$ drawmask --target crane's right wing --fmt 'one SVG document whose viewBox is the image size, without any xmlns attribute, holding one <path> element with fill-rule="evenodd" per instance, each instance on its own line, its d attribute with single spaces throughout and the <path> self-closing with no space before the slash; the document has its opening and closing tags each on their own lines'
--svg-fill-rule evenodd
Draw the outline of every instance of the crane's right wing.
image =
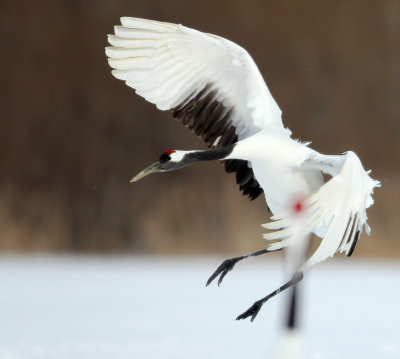
<svg viewBox="0 0 400 359">
<path fill-rule="evenodd" d="M 174 117 L 180 120 L 210 146 L 220 147 L 236 142 L 270 126 L 283 128 L 280 111 L 251 56 L 242 48 L 229 40 L 213 35 L 200 32 L 181 25 L 135 18 L 123 17 L 121 21 L 122 26 L 115 26 L 115 35 L 109 35 L 108 40 L 112 46 L 105 48 L 114 77 L 122 80 L 148 101 L 155 104 L 160 110 L 172 110 Z M 262 191 L 247 161 L 231 160 L 225 163 L 227 172 L 236 172 L 241 189 L 254 200 Z"/>
<path fill-rule="evenodd" d="M 304 264 L 303 268 L 309 267 L 330 257 L 340 250 L 350 256 L 363 229 L 369 234 L 370 229 L 367 223 L 366 209 L 373 204 L 372 195 L 375 187 L 380 187 L 380 182 L 371 178 L 369 172 L 365 171 L 358 157 L 354 152 L 348 151 L 344 156 L 326 156 L 315 153 L 302 164 L 305 167 L 318 169 L 333 176 L 333 177 L 302 203 L 305 211 L 303 222 L 303 235 L 313 231 L 318 233 L 322 240 L 318 248 L 308 261 Z M 289 209 L 283 213 L 270 217 L 275 221 L 262 225 L 266 228 L 278 231 L 265 234 L 264 238 L 269 240 L 283 239 L 279 242 L 274 243 L 268 248 L 272 250 L 291 245 L 294 239 L 291 226 L 291 213 L 294 209 Z"/>
</svg>

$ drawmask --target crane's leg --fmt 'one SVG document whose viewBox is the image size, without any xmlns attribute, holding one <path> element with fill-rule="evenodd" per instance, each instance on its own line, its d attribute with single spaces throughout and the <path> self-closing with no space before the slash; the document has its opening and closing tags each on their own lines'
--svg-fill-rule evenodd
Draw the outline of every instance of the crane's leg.
<svg viewBox="0 0 400 359">
<path fill-rule="evenodd" d="M 263 304 L 269 300 L 271 298 L 302 280 L 303 276 L 303 272 L 296 272 L 291 279 L 291 280 L 286 283 L 282 286 L 265 297 L 261 299 L 256 301 L 252 306 L 243 313 L 236 318 L 236 320 L 240 320 L 245 319 L 251 316 L 252 323 L 260 310 Z"/>
<path fill-rule="evenodd" d="M 218 285 L 219 287 L 222 282 L 222 281 L 228 272 L 232 270 L 237 262 L 241 261 L 241 260 L 250 258 L 258 256 L 264 254 L 281 250 L 282 249 L 273 250 L 263 249 L 265 250 L 261 250 L 238 257 L 225 260 L 222 263 L 215 271 L 210 277 L 207 281 L 206 286 L 208 286 L 216 277 L 220 276 L 218 280 Z"/>
</svg>

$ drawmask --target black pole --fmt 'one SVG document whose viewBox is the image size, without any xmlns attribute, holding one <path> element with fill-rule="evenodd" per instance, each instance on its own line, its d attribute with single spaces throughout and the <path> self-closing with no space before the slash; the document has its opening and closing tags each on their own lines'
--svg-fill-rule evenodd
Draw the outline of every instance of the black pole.
<svg viewBox="0 0 400 359">
<path fill-rule="evenodd" d="M 296 284 L 291 288 L 290 297 L 290 298 L 288 314 L 287 318 L 286 325 L 289 330 L 294 330 L 297 326 L 298 325 L 297 320 L 297 314 L 298 310 L 297 309 L 298 305 L 297 298 L 297 284 Z"/>
</svg>

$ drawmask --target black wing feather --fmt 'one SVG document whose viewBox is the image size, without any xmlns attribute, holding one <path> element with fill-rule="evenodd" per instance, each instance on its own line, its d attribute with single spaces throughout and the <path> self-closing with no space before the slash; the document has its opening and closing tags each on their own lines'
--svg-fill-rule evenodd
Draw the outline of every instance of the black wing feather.
<svg viewBox="0 0 400 359">
<path fill-rule="evenodd" d="M 201 91 L 191 95 L 179 105 L 172 109 L 173 117 L 181 121 L 187 127 L 203 140 L 209 147 L 223 147 L 235 143 L 238 139 L 235 126 L 232 125 L 231 118 L 235 108 L 223 106 L 222 102 L 217 100 L 218 94 L 217 90 L 213 88 L 213 84 L 207 84 Z M 241 160 L 227 160 L 223 162 L 227 173 L 236 172 L 236 181 L 240 186 L 240 190 L 252 200 L 256 199 L 263 191 L 255 177 L 252 169 L 247 161 Z M 220 138 L 215 146 L 215 141 Z"/>
</svg>

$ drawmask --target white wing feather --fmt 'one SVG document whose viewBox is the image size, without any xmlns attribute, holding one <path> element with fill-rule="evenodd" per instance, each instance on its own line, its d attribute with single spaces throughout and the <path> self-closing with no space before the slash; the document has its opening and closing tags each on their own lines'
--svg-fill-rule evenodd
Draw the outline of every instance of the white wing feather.
<svg viewBox="0 0 400 359">
<path fill-rule="evenodd" d="M 217 36 L 200 32 L 181 25 L 129 17 L 122 17 L 121 22 L 122 26 L 115 26 L 115 35 L 109 35 L 108 40 L 112 46 L 105 49 L 114 76 L 125 81 L 127 85 L 135 89 L 138 94 L 162 110 L 172 109 L 193 97 L 203 89 L 206 84 L 212 84 L 218 89 L 219 101 L 235 109 L 232 121 L 239 139 L 245 138 L 269 126 L 282 126 L 281 111 L 271 95 L 256 65 L 251 57 L 244 49 L 232 42 Z"/>
<path fill-rule="evenodd" d="M 326 172 L 337 173 L 316 192 L 303 202 L 305 213 L 303 220 L 303 235 L 310 232 L 317 231 L 322 240 L 318 248 L 308 261 L 304 264 L 303 270 L 332 256 L 337 252 L 349 251 L 357 235 L 362 233 L 363 227 L 369 235 L 370 229 L 367 223 L 366 209 L 373 204 L 372 196 L 374 188 L 380 186 L 379 181 L 373 180 L 364 169 L 357 155 L 350 151 L 343 156 L 329 156 L 319 155 L 319 158 L 313 158 L 305 162 L 304 166 L 318 168 Z M 269 240 L 280 239 L 282 241 L 271 244 L 269 248 L 275 250 L 293 244 L 294 239 L 291 219 L 292 208 L 270 218 L 275 220 L 262 226 L 269 229 L 281 229 L 277 231 L 265 234 L 264 238 Z"/>
</svg>

